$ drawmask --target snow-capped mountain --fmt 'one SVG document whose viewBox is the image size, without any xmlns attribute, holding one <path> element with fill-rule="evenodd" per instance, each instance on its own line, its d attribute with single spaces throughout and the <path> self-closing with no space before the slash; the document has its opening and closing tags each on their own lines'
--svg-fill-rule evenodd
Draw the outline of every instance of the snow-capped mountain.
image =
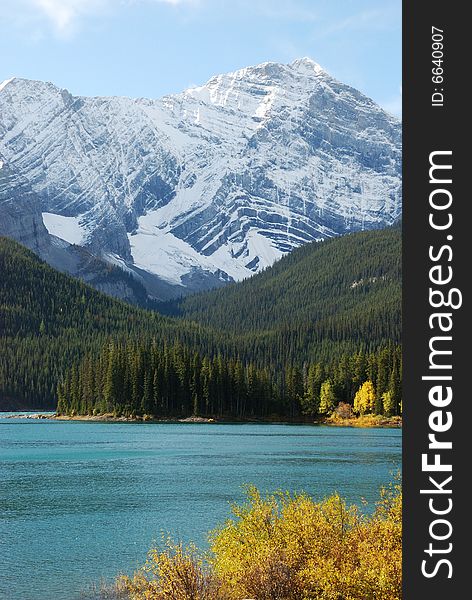
<svg viewBox="0 0 472 600">
<path fill-rule="evenodd" d="M 401 124 L 356 90 L 337 81 L 310 59 L 301 59 L 289 64 L 267 63 L 211 78 L 205 85 L 156 100 L 115 97 L 78 97 L 49 83 L 13 78 L 0 85 L 0 154 L 27 182 L 39 203 L 45 227 L 52 234 L 138 274 L 153 295 L 159 295 L 151 285 L 152 275 L 179 288 L 199 289 L 247 277 L 303 243 L 353 231 L 384 226 L 395 221 L 401 213 Z"/>
<path fill-rule="evenodd" d="M 6 160 L 0 153 L 0 236 L 11 237 L 29 248 L 55 268 L 80 278 L 101 291 L 133 303 L 147 304 L 147 293 L 142 281 L 137 280 L 135 272 L 131 278 L 122 268 L 112 267 L 109 263 L 95 256 L 84 247 L 67 242 L 63 237 L 73 237 L 74 229 L 70 227 L 68 219 L 75 219 L 71 217 L 62 217 L 41 212 L 40 202 L 26 180 Z M 161 282 L 155 282 L 160 284 L 155 290 L 159 297 L 168 298 L 175 294 L 175 289 Z M 51 235 L 45 225 L 51 220 L 57 219 L 59 224 L 55 227 L 57 235 Z M 64 223 L 68 224 L 66 228 L 60 226 Z"/>
</svg>

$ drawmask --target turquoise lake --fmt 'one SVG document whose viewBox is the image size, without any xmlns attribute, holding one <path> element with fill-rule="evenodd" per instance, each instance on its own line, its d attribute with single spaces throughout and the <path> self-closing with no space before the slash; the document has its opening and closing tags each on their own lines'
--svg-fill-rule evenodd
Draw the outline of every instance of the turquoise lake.
<svg viewBox="0 0 472 600">
<path fill-rule="evenodd" d="M 143 562 L 154 539 L 160 541 L 161 532 L 169 532 L 175 539 L 192 540 L 203 546 L 208 531 L 224 521 L 230 514 L 230 502 L 243 500 L 245 484 L 253 483 L 263 491 L 289 490 L 307 492 L 318 499 L 337 491 L 351 503 L 369 502 L 366 511 L 377 499 L 380 486 L 388 484 L 401 467 L 401 431 L 394 429 L 360 429 L 297 425 L 233 424 L 151 424 L 44 421 L 2 418 L 0 413 L 0 600 L 79 600 L 92 583 L 111 579 L 119 572 L 130 573 Z"/>
</svg>

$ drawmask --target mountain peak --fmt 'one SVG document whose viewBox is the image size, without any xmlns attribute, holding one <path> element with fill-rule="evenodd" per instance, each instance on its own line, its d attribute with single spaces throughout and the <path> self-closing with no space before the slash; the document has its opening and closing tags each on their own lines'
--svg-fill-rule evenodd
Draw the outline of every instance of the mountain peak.
<svg viewBox="0 0 472 600">
<path fill-rule="evenodd" d="M 0 92 L 10 83 L 16 78 L 14 77 L 7 79 L 0 83 Z"/>
<path fill-rule="evenodd" d="M 301 57 L 290 63 L 284 63 L 271 61 L 267 61 L 251 66 L 240 69 L 227 75 L 238 75 L 243 77 L 249 73 L 254 72 L 258 73 L 262 72 L 269 76 L 277 74 L 289 73 L 290 69 L 297 71 L 300 73 L 308 75 L 318 74 L 326 72 L 319 64 L 309 57 Z"/>
<path fill-rule="evenodd" d="M 291 87 L 294 83 L 304 91 L 313 88 L 313 79 L 327 72 L 321 66 L 309 57 L 302 57 L 290 63 L 284 63 L 272 61 L 266 61 L 229 72 L 212 76 L 204 85 L 189 88 L 184 94 L 211 104 L 228 107 L 232 104 L 234 109 L 245 111 L 254 102 L 262 105 L 256 108 L 256 116 L 261 116 L 262 113 L 266 114 L 272 103 L 270 96 L 275 88 L 286 89 Z M 255 88 L 260 91 L 254 94 Z M 248 102 L 248 97 L 253 97 Z M 246 102 L 242 98 L 246 96 Z"/>
<path fill-rule="evenodd" d="M 49 81 L 44 81 L 36 79 L 31 79 L 23 77 L 14 76 L 0 83 L 0 92 L 6 89 L 13 92 L 21 94 L 26 91 L 30 92 L 33 96 L 38 92 L 59 92 L 63 91 L 60 87 Z"/>
<path fill-rule="evenodd" d="M 319 74 L 326 71 L 316 62 L 309 57 L 303 57 L 293 61 L 290 65 L 293 69 L 304 72 L 308 73 L 312 73 Z"/>
</svg>

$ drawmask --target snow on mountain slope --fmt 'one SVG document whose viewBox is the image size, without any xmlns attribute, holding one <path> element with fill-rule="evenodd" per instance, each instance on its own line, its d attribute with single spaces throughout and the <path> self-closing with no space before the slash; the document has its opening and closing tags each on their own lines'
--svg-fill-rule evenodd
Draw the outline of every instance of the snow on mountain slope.
<svg viewBox="0 0 472 600">
<path fill-rule="evenodd" d="M 401 124 L 356 90 L 337 81 L 310 59 L 300 59 L 290 64 L 266 63 L 211 78 L 205 85 L 157 100 L 142 99 L 77 97 L 48 83 L 14 78 L 0 85 L 0 152 L 26 178 L 41 204 L 41 211 L 80 222 L 81 243 L 98 256 L 116 256 L 131 268 L 143 269 L 172 284 L 193 288 L 246 277 L 303 243 L 361 229 L 379 227 L 392 223 L 401 213 Z"/>
<path fill-rule="evenodd" d="M 42 217 L 44 224 L 50 235 L 52 235 L 66 241 L 71 244 L 84 245 L 86 238 L 86 233 L 80 223 L 80 219 L 77 217 L 67 217 L 46 212 L 42 212 Z"/>
</svg>

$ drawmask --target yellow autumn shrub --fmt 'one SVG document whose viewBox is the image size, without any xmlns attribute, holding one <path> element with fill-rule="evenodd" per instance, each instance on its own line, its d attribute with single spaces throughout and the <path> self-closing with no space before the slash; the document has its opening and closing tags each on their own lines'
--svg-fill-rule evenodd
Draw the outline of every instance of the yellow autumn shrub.
<svg viewBox="0 0 472 600">
<path fill-rule="evenodd" d="M 336 494 L 319 503 L 304 494 L 293 496 L 283 493 L 263 497 L 255 488 L 249 489 L 246 504 L 233 507 L 233 517 L 210 535 L 210 550 L 204 555 L 195 549 L 169 545 L 162 551 L 153 550 L 144 568 L 125 582 L 133 600 L 318 600 L 397 600 L 401 598 L 402 497 L 400 486 L 382 491 L 381 499 L 372 516 L 363 516 L 355 506 L 350 507 Z"/>
<path fill-rule="evenodd" d="M 145 565 L 130 578 L 125 576 L 121 577 L 119 583 L 121 589 L 125 589 L 132 600 L 221 600 L 222 596 L 219 593 L 219 586 L 200 552 L 192 544 L 185 547 L 181 544 L 174 544 L 168 539 L 162 549 L 152 549 L 149 553 Z"/>
</svg>

